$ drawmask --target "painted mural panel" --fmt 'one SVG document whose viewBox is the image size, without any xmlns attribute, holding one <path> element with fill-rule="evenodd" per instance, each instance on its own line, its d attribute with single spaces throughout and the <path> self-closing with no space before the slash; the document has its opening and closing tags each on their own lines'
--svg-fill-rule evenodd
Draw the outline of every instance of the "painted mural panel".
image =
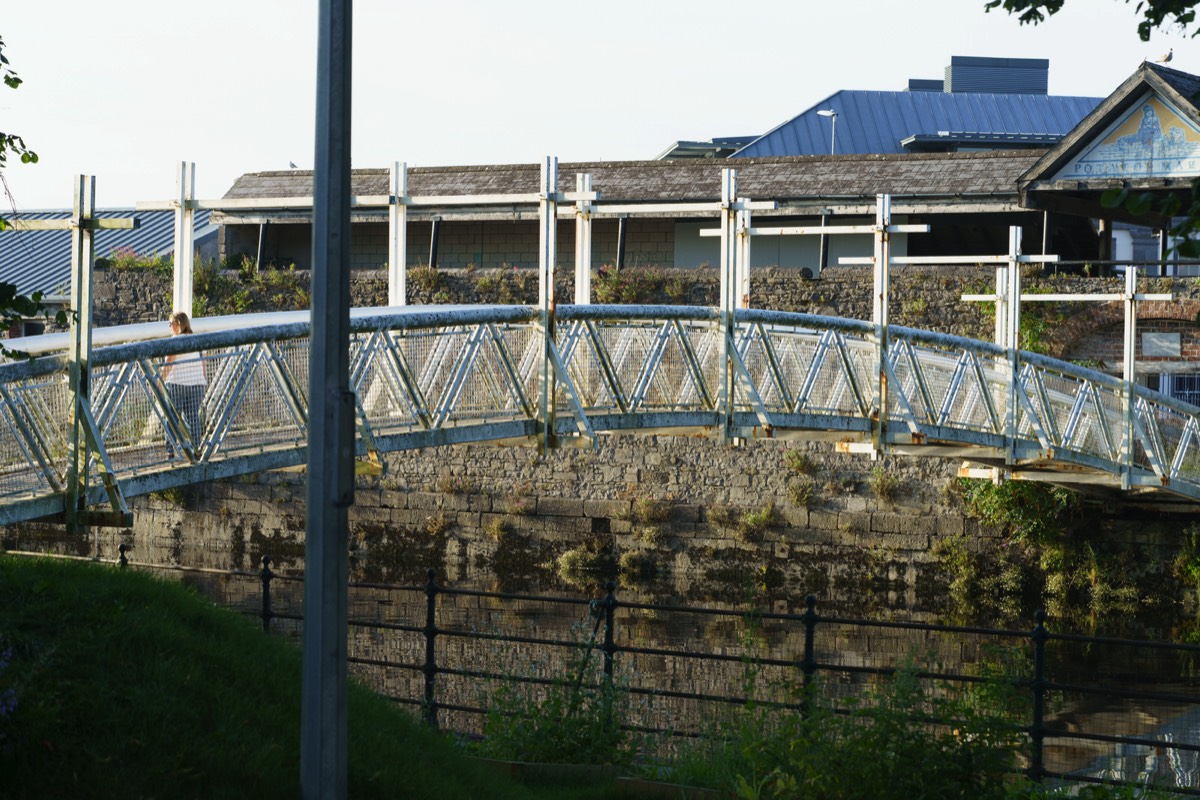
<svg viewBox="0 0 1200 800">
<path fill-rule="evenodd" d="M 1105 130 L 1095 143 L 1073 159 L 1054 179 L 1085 180 L 1091 178 L 1200 177 L 1200 130 L 1169 104 L 1156 95 L 1149 95 L 1134 105 L 1128 114 Z"/>
</svg>

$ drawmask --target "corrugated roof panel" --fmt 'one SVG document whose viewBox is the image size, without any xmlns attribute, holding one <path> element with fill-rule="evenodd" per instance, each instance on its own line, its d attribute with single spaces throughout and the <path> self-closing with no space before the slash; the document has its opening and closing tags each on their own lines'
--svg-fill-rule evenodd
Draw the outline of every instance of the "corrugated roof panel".
<svg viewBox="0 0 1200 800">
<path fill-rule="evenodd" d="M 1065 135 L 1101 102 L 1101 98 L 1016 94 L 897 92 L 842 90 L 760 137 L 735 153 L 734 157 L 766 157 L 829 154 L 830 120 L 817 114 L 817 110 L 830 109 L 837 112 L 837 154 L 903 153 L 902 140 L 910 136 L 948 131 L 967 133 Z"/>
<path fill-rule="evenodd" d="M 68 230 L 30 231 L 7 230 L 0 232 L 0 281 L 16 284 L 18 292 L 27 295 L 39 290 L 50 296 L 68 294 L 70 285 L 71 236 Z M 96 258 L 107 257 L 117 248 L 128 247 L 143 255 L 172 255 L 174 247 L 174 211 L 136 211 L 132 209 L 97 210 L 95 216 L 102 218 L 132 217 L 140 221 L 139 227 L 129 230 L 100 230 L 93 236 Z M 23 211 L 17 214 L 3 214 L 7 220 L 68 220 L 71 216 L 71 211 Z M 198 245 L 200 240 L 215 233 L 215 227 L 209 224 L 210 210 L 195 211 L 195 239 Z"/>
</svg>

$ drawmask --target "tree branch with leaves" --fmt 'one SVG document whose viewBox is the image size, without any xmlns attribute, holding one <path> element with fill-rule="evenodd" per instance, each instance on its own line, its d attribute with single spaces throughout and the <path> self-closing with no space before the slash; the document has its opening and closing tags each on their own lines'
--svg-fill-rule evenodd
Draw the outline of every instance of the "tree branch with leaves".
<svg viewBox="0 0 1200 800">
<path fill-rule="evenodd" d="M 41 316 L 49 319 L 50 315 L 42 302 L 44 294 L 39 291 L 27 296 L 18 293 L 15 284 L 0 281 L 0 327 L 5 330 L 25 319 Z M 0 183 L 12 206 L 12 199 L 4 173 L 10 156 L 20 159 L 21 163 L 30 164 L 37 163 L 38 155 L 28 147 L 20 135 L 0 131 Z M 4 41 L 0 37 L 0 77 L 6 87 L 16 90 L 24 82 L 12 68 L 6 55 Z M 56 324 L 65 325 L 69 318 L 68 311 L 60 310 L 53 317 Z M 19 353 L 0 344 L 0 353 L 11 355 Z M 4 231 L 10 225 L 0 216 L 0 231 Z"/>
<path fill-rule="evenodd" d="M 1200 29 L 1195 29 L 1196 6 L 1200 4 L 1200 0 L 1138 0 L 1135 10 L 1142 17 L 1136 29 L 1141 41 L 1149 41 L 1152 31 L 1178 26 L 1181 32 L 1194 37 L 1200 33 Z M 985 4 L 985 10 L 1002 9 L 1008 13 L 1017 15 L 1021 24 L 1037 25 L 1060 11 L 1067 0 L 988 0 Z M 1132 0 L 1123 0 L 1127 4 Z"/>
</svg>

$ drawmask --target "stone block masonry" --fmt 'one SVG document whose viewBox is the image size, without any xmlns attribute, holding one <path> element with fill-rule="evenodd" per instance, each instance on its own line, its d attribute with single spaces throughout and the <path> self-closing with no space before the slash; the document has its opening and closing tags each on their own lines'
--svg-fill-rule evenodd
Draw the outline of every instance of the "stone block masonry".
<svg viewBox="0 0 1200 800">
<path fill-rule="evenodd" d="M 688 437 L 611 437 L 595 450 L 558 450 L 540 458 L 531 449 L 461 446 L 386 455 L 387 475 L 361 479 L 348 519 L 354 579 L 420 584 L 429 568 L 456 585 L 540 591 L 562 589 L 556 563 L 565 552 L 578 551 L 620 570 L 624 589 L 658 597 L 744 602 L 747 587 L 761 582 L 780 606 L 802 612 L 804 594 L 817 592 L 827 612 L 860 613 L 866 605 L 884 603 L 930 617 L 945 599 L 946 581 L 937 552 L 963 534 L 972 553 L 1000 542 L 1002 533 L 968 517 L 947 485 L 953 480 L 958 461 L 888 457 L 878 461 L 836 453 L 829 445 L 755 441 L 733 449 Z M 112 558 L 120 541 L 133 544 L 137 561 L 255 570 L 263 553 L 272 555 L 277 571 L 302 569 L 305 525 L 303 473 L 280 471 L 189 488 L 178 497 L 135 498 L 135 527 L 129 531 L 96 531 L 98 555 Z M 1113 518 L 1095 527 L 1094 540 L 1139 553 L 1138 570 L 1169 563 L 1181 544 L 1179 521 Z M 786 467 L 784 451 L 801 447 L 821 468 L 814 476 L 798 476 Z M 890 502 L 872 495 L 871 471 L 881 466 L 896 477 L 898 489 Z M 794 505 L 789 488 L 797 479 L 813 482 L 808 507 Z M 5 546 L 20 550 L 24 533 L 8 531 Z"/>
</svg>

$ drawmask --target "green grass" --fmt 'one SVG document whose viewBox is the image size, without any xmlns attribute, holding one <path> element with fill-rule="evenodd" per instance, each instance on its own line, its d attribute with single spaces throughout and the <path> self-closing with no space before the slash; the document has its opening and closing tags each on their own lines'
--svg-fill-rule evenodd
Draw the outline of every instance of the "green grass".
<svg viewBox="0 0 1200 800">
<path fill-rule="evenodd" d="M 298 797 L 301 655 L 295 644 L 265 635 L 252 620 L 214 606 L 185 587 L 141 573 L 95 564 L 0 557 L 0 653 L 12 648 L 7 665 L 0 658 L 0 798 Z M 524 786 L 469 759 L 450 740 L 428 729 L 383 698 L 352 682 L 349 693 L 349 795 L 356 798 L 599 798 L 611 796 L 606 787 Z M 3 693 L 15 690 L 16 708 L 6 714 Z"/>
</svg>

